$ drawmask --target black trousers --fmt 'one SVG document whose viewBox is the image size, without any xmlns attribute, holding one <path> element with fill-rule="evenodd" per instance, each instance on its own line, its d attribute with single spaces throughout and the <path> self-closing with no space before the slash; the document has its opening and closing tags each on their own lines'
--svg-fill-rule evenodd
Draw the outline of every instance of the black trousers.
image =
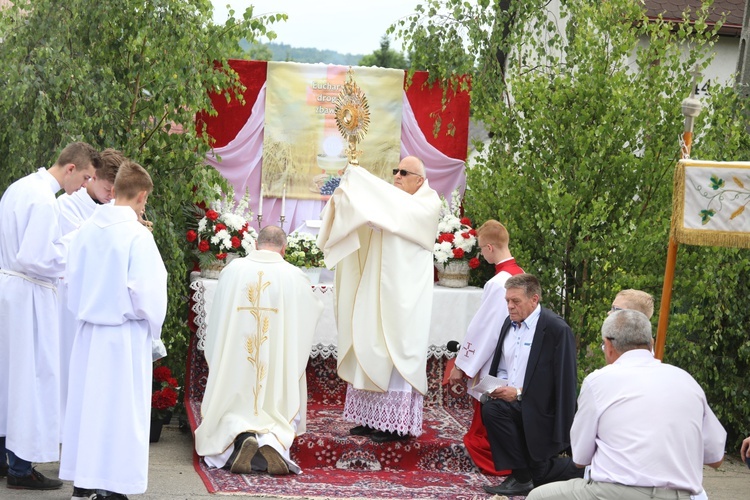
<svg viewBox="0 0 750 500">
<path fill-rule="evenodd" d="M 582 477 L 583 469 L 576 469 L 570 457 L 550 456 L 540 461 L 531 459 L 526 442 L 522 418 L 522 410 L 521 403 L 516 401 L 508 402 L 498 399 L 490 399 L 482 405 L 482 419 L 486 428 L 494 465 L 496 470 L 516 469 L 528 469 L 536 486 L 550 482 L 570 479 L 574 477 Z"/>
</svg>

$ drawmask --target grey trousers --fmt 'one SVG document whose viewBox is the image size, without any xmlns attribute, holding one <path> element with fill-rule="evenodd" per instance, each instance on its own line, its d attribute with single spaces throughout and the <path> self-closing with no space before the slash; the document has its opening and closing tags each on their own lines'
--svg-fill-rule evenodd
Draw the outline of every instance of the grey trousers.
<svg viewBox="0 0 750 500">
<path fill-rule="evenodd" d="M 550 483 L 534 488 L 528 496 L 526 500 L 646 500 L 650 499 L 671 500 L 690 500 L 691 493 L 687 491 L 662 488 L 638 487 L 606 482 L 600 482 L 584 479 L 570 479 L 572 480 Z"/>
</svg>

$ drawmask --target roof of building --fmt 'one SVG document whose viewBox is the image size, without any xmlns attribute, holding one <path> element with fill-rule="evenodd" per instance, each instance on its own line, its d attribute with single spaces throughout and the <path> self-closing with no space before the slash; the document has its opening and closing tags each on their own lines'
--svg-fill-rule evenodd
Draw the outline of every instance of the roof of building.
<svg viewBox="0 0 750 500">
<path fill-rule="evenodd" d="M 709 11 L 709 23 L 714 24 L 721 18 L 722 14 L 726 14 L 726 19 L 719 31 L 719 35 L 735 36 L 739 36 L 741 32 L 743 16 L 744 12 L 745 0 L 715 0 Z M 689 7 L 692 13 L 694 12 L 704 3 L 700 0 L 645 0 L 644 4 L 647 10 L 647 14 L 649 18 L 656 18 L 660 13 L 665 20 L 681 20 L 683 11 Z"/>
</svg>

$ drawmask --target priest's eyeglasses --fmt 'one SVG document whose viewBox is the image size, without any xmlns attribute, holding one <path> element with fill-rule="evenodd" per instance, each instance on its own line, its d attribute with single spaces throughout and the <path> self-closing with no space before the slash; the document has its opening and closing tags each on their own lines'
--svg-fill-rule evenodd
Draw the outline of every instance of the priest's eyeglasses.
<svg viewBox="0 0 750 500">
<path fill-rule="evenodd" d="M 410 174 L 415 175 L 419 177 L 424 177 L 421 175 L 404 169 L 400 169 L 396 168 L 392 170 L 393 175 L 397 175 L 399 172 L 402 177 L 405 177 Z"/>
</svg>

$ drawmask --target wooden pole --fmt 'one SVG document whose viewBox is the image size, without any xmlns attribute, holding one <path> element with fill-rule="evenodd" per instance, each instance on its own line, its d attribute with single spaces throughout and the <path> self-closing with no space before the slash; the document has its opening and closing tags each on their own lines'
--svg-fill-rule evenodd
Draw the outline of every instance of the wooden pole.
<svg viewBox="0 0 750 500">
<path fill-rule="evenodd" d="M 668 326 L 672 292 L 678 247 L 678 244 L 670 233 L 667 254 L 664 281 L 660 307 L 656 341 L 654 349 L 654 357 L 663 361 Z M 686 129 L 683 134 L 682 158 L 689 158 L 692 141 L 692 126 L 688 127 L 686 123 Z"/>
</svg>

